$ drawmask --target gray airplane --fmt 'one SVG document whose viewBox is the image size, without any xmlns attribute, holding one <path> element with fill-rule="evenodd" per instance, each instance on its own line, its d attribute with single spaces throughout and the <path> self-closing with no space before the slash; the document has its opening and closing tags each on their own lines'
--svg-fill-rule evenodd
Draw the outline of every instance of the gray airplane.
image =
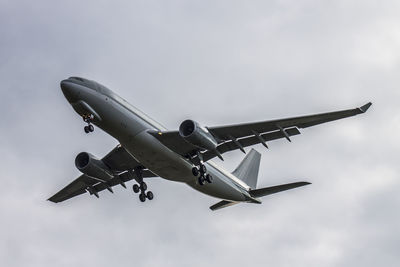
<svg viewBox="0 0 400 267">
<path fill-rule="evenodd" d="M 120 144 L 100 160 L 88 152 L 79 153 L 75 160 L 75 165 L 83 174 L 53 196 L 49 200 L 57 203 L 87 192 L 99 198 L 99 191 L 107 190 L 113 193 L 113 186 L 120 185 L 126 188 L 126 182 L 134 179 L 133 191 L 139 194 L 140 201 L 153 200 L 154 194 L 148 190 L 144 178 L 161 177 L 168 180 L 185 183 L 194 189 L 222 200 L 209 208 L 215 210 L 243 202 L 261 204 L 260 197 L 311 184 L 307 182 L 298 182 L 256 189 L 261 154 L 253 148 L 231 174 L 210 160 L 217 157 L 223 160 L 222 153 L 238 149 L 245 153 L 245 147 L 260 144 L 268 148 L 267 141 L 284 138 L 291 142 L 290 137 L 300 134 L 299 128 L 304 128 L 327 122 L 365 113 L 371 105 L 370 103 L 358 108 L 320 114 L 250 123 L 212 127 L 204 127 L 192 120 L 183 121 L 178 130 L 170 131 L 137 109 L 106 87 L 94 81 L 78 77 L 70 77 L 60 83 L 63 93 L 73 108 L 83 119 L 86 125 L 84 129 L 87 134 L 94 131 L 94 124 L 118 140 Z"/>
</svg>

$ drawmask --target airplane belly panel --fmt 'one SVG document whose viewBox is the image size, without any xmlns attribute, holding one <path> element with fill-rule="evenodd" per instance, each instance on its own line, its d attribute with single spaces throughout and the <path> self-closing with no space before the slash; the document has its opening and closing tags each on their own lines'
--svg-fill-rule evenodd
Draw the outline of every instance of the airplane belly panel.
<svg viewBox="0 0 400 267">
<path fill-rule="evenodd" d="M 188 182 L 193 176 L 191 172 L 192 165 L 180 156 L 163 145 L 156 139 L 145 131 L 144 131 L 131 138 L 126 139 L 128 140 L 120 140 L 122 145 L 127 149 L 127 151 L 146 167 L 154 173 L 163 178 L 170 180 L 182 182 Z"/>
</svg>

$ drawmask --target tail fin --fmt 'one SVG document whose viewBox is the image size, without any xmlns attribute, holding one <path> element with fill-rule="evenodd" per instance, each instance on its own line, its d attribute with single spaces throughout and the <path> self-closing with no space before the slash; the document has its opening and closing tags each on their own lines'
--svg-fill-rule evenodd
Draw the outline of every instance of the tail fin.
<svg viewBox="0 0 400 267">
<path fill-rule="evenodd" d="M 248 185 L 253 189 L 255 189 L 257 184 L 258 175 L 261 157 L 261 154 L 254 149 L 252 149 L 233 172 L 234 173 L 231 173 L 244 182 Z"/>
</svg>

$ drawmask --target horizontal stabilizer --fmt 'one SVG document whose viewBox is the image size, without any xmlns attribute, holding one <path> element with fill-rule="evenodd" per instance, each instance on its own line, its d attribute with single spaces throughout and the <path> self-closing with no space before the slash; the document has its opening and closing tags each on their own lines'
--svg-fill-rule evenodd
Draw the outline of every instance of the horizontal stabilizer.
<svg viewBox="0 0 400 267">
<path fill-rule="evenodd" d="M 296 183 L 292 183 L 275 186 L 263 188 L 252 190 L 249 191 L 250 195 L 257 201 L 252 201 L 249 203 L 256 203 L 260 204 L 262 202 L 255 199 L 257 198 L 284 191 L 311 184 L 312 183 L 306 182 L 294 182 Z M 242 203 L 233 201 L 223 200 L 211 206 L 210 209 L 213 211 L 228 207 L 237 204 Z"/>
<path fill-rule="evenodd" d="M 251 196 L 256 198 L 265 196 L 283 191 L 284 191 L 288 190 L 307 185 L 312 184 L 308 182 L 294 182 L 296 183 L 292 183 L 275 186 L 251 190 L 249 192 Z"/>
<path fill-rule="evenodd" d="M 221 201 L 211 206 L 210 209 L 214 211 L 220 209 L 231 206 L 239 203 L 237 202 L 230 201 L 224 200 L 222 201 Z"/>
</svg>

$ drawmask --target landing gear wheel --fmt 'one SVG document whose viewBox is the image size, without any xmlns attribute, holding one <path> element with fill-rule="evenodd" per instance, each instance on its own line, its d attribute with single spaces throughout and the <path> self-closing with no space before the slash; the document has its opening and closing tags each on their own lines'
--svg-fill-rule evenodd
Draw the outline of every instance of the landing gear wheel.
<svg viewBox="0 0 400 267">
<path fill-rule="evenodd" d="M 201 186 L 204 185 L 205 180 L 203 176 L 200 176 L 198 179 L 199 186 L 200 184 Z"/>
<path fill-rule="evenodd" d="M 85 133 L 89 133 L 90 131 L 89 127 L 87 126 L 85 126 L 84 129 Z"/>
<path fill-rule="evenodd" d="M 90 125 L 87 126 L 89 131 L 89 132 L 93 132 L 94 130 L 94 126 L 90 124 Z"/>
<path fill-rule="evenodd" d="M 207 172 L 207 169 L 205 165 L 201 164 L 200 167 L 200 173 L 204 174 L 205 173 Z"/>
<path fill-rule="evenodd" d="M 145 202 L 146 198 L 146 195 L 143 193 L 142 192 L 139 196 L 139 198 L 141 202 Z"/>
<path fill-rule="evenodd" d="M 210 174 L 207 174 L 205 178 L 205 179 L 208 183 L 212 183 L 213 178 L 212 177 Z"/>
<path fill-rule="evenodd" d="M 142 182 L 140 186 L 140 188 L 142 191 L 146 191 L 147 189 L 147 184 L 144 182 Z"/>
<path fill-rule="evenodd" d="M 133 188 L 134 193 L 138 193 L 140 190 L 139 186 L 136 184 L 134 184 L 132 188 Z"/>
<path fill-rule="evenodd" d="M 192 169 L 192 173 L 196 178 L 199 174 L 199 169 L 197 167 L 193 167 Z"/>
<path fill-rule="evenodd" d="M 154 196 L 152 192 L 150 191 L 148 191 L 147 194 L 146 193 L 148 199 L 151 200 L 155 197 Z"/>
</svg>

